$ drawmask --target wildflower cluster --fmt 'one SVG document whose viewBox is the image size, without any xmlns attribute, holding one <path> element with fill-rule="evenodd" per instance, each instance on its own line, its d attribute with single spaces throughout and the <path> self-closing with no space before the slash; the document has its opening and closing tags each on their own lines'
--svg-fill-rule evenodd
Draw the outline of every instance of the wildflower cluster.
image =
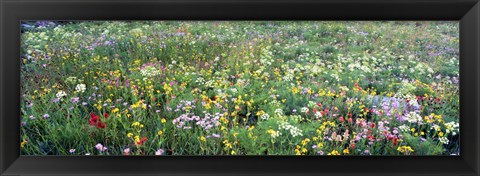
<svg viewBox="0 0 480 176">
<path fill-rule="evenodd" d="M 422 23 L 410 22 L 248 21 L 227 22 L 217 21 L 167 21 L 129 22 L 115 21 L 70 23 L 49 21 L 45 22 L 23 22 L 21 45 L 21 136 L 20 141 L 21 153 L 25 155 L 416 155 L 444 155 L 459 154 L 460 145 L 459 82 L 459 27 L 457 22 L 436 22 Z"/>
</svg>

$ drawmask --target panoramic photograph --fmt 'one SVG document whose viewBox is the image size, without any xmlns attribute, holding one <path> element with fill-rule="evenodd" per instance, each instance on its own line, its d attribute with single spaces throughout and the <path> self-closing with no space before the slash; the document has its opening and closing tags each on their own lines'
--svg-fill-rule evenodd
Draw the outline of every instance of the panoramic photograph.
<svg viewBox="0 0 480 176">
<path fill-rule="evenodd" d="M 20 80 L 20 154 L 38 156 L 50 155 L 63 156 L 155 156 L 244 155 L 267 156 L 271 155 L 354 156 L 443 156 L 460 155 L 459 21 L 21 21 Z"/>
</svg>

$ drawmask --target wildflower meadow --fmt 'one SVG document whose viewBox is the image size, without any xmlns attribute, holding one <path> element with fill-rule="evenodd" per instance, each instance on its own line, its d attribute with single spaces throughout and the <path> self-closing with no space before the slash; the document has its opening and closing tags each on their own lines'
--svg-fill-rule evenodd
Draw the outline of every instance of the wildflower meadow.
<svg viewBox="0 0 480 176">
<path fill-rule="evenodd" d="M 460 155 L 459 109 L 459 22 L 433 21 L 237 21 L 23 21 L 21 25 L 21 112 L 20 145 L 21 155 L 330 155 Z"/>
</svg>

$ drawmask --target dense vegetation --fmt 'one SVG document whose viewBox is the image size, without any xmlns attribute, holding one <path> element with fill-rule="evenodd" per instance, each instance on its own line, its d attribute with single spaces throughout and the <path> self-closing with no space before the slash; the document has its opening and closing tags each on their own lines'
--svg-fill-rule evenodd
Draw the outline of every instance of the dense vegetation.
<svg viewBox="0 0 480 176">
<path fill-rule="evenodd" d="M 256 22 L 176 21 L 118 22 L 31 22 L 22 24 L 21 69 L 21 153 L 25 155 L 446 155 L 459 154 L 459 31 L 457 22 L 322 22 L 306 21 L 300 22 L 284 21 Z"/>
</svg>

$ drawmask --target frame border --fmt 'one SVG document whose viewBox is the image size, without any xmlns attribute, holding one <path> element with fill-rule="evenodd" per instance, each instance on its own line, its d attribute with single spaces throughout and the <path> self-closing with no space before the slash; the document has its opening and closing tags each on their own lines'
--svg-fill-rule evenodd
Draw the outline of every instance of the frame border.
<svg viewBox="0 0 480 176">
<path fill-rule="evenodd" d="M 175 175 L 316 175 L 321 174 L 338 175 L 480 175 L 480 40 L 480 0 L 336 0 L 177 0 L 63 0 L 0 0 L 1 55 L 0 64 L 0 175 Z M 312 156 L 174 156 L 164 157 L 146 156 L 136 157 L 114 156 L 19 156 L 19 114 L 20 98 L 19 89 L 20 79 L 19 75 L 20 27 L 20 20 L 176 20 L 182 20 L 456 20 L 460 22 L 460 102 L 462 106 L 460 110 L 461 156 L 412 156 L 408 157 L 384 156 L 320 157 Z"/>
</svg>

